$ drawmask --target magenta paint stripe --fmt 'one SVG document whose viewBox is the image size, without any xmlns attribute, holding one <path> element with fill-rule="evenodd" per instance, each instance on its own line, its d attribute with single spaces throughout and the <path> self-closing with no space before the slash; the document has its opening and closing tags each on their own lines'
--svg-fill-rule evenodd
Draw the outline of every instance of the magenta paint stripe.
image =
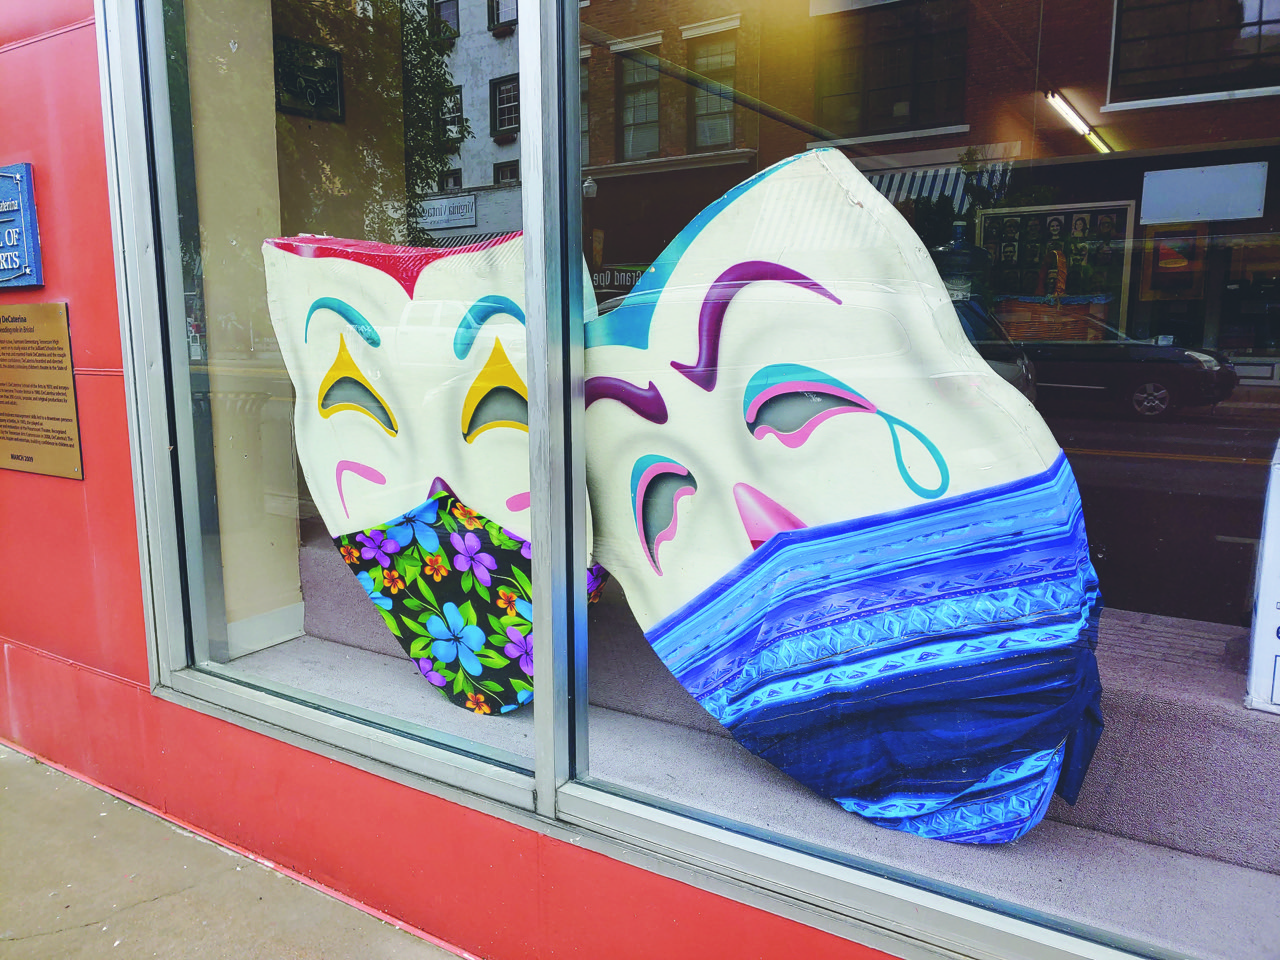
<svg viewBox="0 0 1280 960">
<path fill-rule="evenodd" d="M 718 354 L 721 332 L 727 310 L 733 298 L 745 287 L 755 282 L 772 281 L 787 283 L 810 290 L 837 304 L 843 302 L 820 283 L 789 267 L 768 261 L 747 261 L 729 267 L 711 285 L 704 299 L 699 316 L 699 354 L 696 362 L 692 365 L 671 361 L 672 367 L 708 393 L 714 389 L 718 373 Z"/>
<path fill-rule="evenodd" d="M 874 413 L 878 410 L 875 405 L 865 398 L 851 391 L 834 387 L 830 384 L 811 381 L 792 381 L 775 385 L 765 389 L 748 406 L 747 415 L 748 421 L 754 421 L 761 405 L 773 397 L 795 392 L 816 392 L 849 400 L 864 412 Z"/>
<path fill-rule="evenodd" d="M 645 419 L 656 424 L 664 424 L 668 418 L 668 412 L 661 394 L 654 382 L 650 381 L 646 389 L 623 380 L 610 377 L 598 376 L 587 379 L 584 386 L 586 407 L 590 407 L 596 400 L 608 399 L 620 402 Z"/>
<path fill-rule="evenodd" d="M 335 481 L 339 493 L 340 501 L 345 514 L 349 517 L 349 511 L 345 503 L 345 497 L 343 489 L 343 478 L 346 473 L 351 472 L 364 479 L 379 485 L 383 485 L 387 482 L 385 476 L 376 469 L 354 461 L 342 460 L 337 463 L 335 471 Z"/>
<path fill-rule="evenodd" d="M 517 512 L 529 509 L 530 505 L 530 492 L 525 492 L 511 496 L 506 502 L 507 509 L 512 511 Z"/>
</svg>

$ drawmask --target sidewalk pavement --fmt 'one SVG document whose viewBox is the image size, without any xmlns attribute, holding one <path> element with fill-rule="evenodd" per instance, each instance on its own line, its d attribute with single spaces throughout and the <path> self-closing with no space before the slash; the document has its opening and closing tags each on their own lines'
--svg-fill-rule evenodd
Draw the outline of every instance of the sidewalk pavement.
<svg viewBox="0 0 1280 960">
<path fill-rule="evenodd" d="M 194 835 L 154 815 L 10 749 L 0 746 L 0 960 L 52 960 L 162 958 L 169 960 L 256 960 L 457 960 L 455 955 L 295 880 Z"/>
</svg>

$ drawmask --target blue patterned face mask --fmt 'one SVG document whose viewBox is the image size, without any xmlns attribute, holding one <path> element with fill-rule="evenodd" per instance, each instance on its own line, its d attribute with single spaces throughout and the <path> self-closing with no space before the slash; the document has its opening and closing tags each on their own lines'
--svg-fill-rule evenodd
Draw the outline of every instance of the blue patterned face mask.
<svg viewBox="0 0 1280 960">
<path fill-rule="evenodd" d="M 992 843 L 1016 839 L 1041 820 L 1054 790 L 1073 803 L 1102 728 L 1094 647 L 1100 603 L 1074 480 L 1064 457 L 1048 470 L 1025 480 L 888 514 L 777 534 L 731 573 L 647 633 L 654 649 L 687 690 L 744 745 L 809 787 L 883 826 L 956 842 Z"/>
</svg>

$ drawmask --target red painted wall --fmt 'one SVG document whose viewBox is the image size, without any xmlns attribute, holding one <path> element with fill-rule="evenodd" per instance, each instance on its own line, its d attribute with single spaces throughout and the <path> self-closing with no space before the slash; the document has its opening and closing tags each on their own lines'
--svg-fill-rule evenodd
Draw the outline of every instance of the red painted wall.
<svg viewBox="0 0 1280 960">
<path fill-rule="evenodd" d="M 0 595 L 0 737 L 484 957 L 671 958 L 877 958 L 885 955 L 464 808 L 154 697 L 148 689 L 146 654 L 94 32 L 91 0 L 43 0 L 0 6 L 0 89 L 6 89 L 6 106 L 0 163 L 33 162 L 46 280 L 43 290 L 0 291 L 0 305 L 60 299 L 69 303 L 85 480 L 63 480 L 0 469 L 0 540 L 13 560 Z"/>
</svg>

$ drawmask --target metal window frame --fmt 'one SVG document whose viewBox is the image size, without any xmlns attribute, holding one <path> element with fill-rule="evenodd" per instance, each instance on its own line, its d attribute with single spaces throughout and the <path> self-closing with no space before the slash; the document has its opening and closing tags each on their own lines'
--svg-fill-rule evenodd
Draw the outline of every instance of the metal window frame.
<svg viewBox="0 0 1280 960">
<path fill-rule="evenodd" d="M 171 392 L 161 325 L 149 318 L 173 316 L 167 287 L 173 209 L 172 158 L 164 156 L 168 104 L 162 103 L 163 47 L 143 44 L 148 15 L 154 28 L 161 0 L 95 0 L 112 227 L 117 253 L 117 279 L 151 684 L 154 695 L 667 877 L 902 957 L 984 960 L 1117 960 L 1132 955 L 1163 956 L 1148 945 L 1100 941 L 1097 931 L 1068 932 L 892 878 L 872 864 L 848 864 L 780 838 L 752 835 L 700 812 L 663 807 L 589 778 L 587 737 L 586 514 L 583 445 L 583 307 L 578 72 L 577 68 L 578 6 L 571 0 L 520 0 L 524 149 L 526 271 L 531 472 L 547 482 L 532 485 L 536 670 L 541 684 L 535 710 L 534 777 L 428 742 L 407 746 L 403 737 L 186 666 L 184 637 L 188 617 L 179 534 L 177 469 L 172 452 Z"/>
</svg>

